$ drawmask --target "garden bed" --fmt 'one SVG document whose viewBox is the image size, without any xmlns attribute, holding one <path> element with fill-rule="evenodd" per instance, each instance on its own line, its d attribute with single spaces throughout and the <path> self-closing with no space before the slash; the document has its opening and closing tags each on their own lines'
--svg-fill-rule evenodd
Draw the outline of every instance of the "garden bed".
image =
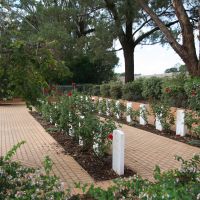
<svg viewBox="0 0 200 200">
<path fill-rule="evenodd" d="M 123 176 L 120 176 L 115 173 L 112 169 L 112 156 L 108 154 L 103 158 L 101 159 L 95 155 L 92 151 L 88 152 L 83 150 L 82 146 L 79 146 L 77 141 L 73 140 L 73 138 L 60 131 L 52 124 L 51 124 L 42 118 L 42 117 L 39 113 L 35 112 L 31 112 L 32 115 L 44 128 L 64 149 L 66 154 L 67 154 L 73 157 L 96 181 L 101 181 L 114 179 L 120 177 L 127 177 L 132 176 L 136 173 L 130 169 L 125 166 L 125 172 Z"/>
<path fill-rule="evenodd" d="M 161 131 L 160 131 L 154 128 L 156 127 L 150 124 L 145 125 L 141 125 L 133 122 L 129 123 L 125 120 L 119 120 L 114 117 L 113 116 L 113 120 L 114 120 L 119 123 L 134 127 L 148 132 L 174 140 L 180 142 L 193 146 L 198 147 L 200 147 L 200 140 L 195 137 L 191 137 L 193 136 L 187 134 L 187 135 L 183 137 L 178 135 L 176 135 L 176 132 L 171 130 L 167 131 L 169 132 Z M 107 118 L 108 118 L 108 116 L 102 116 L 100 117 Z"/>
</svg>

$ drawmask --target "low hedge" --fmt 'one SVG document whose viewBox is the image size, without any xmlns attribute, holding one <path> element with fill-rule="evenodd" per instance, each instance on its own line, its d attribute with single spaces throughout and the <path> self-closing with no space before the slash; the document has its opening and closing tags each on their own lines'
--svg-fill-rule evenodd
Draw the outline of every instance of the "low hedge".
<svg viewBox="0 0 200 200">
<path fill-rule="evenodd" d="M 144 99 L 142 95 L 143 87 L 142 89 L 143 81 L 145 79 L 143 79 L 139 78 L 141 79 L 136 79 L 135 81 L 127 83 L 128 84 L 123 85 L 122 92 L 122 98 L 126 100 L 133 101 L 143 100 Z"/>
<path fill-rule="evenodd" d="M 101 96 L 106 97 L 110 97 L 110 84 L 102 84 L 100 87 L 100 92 Z"/>
<path fill-rule="evenodd" d="M 112 82 L 100 85 L 87 85 L 90 87 L 87 89 L 85 89 L 85 93 L 97 96 L 100 96 L 108 98 L 119 99 L 121 98 L 125 100 L 132 101 L 139 101 L 143 100 L 150 101 L 154 101 L 156 100 L 164 102 L 168 102 L 170 106 L 187 108 L 191 106 L 191 98 L 193 103 L 193 108 L 195 103 L 199 108 L 198 99 L 199 95 L 199 91 L 198 87 L 200 80 L 200 78 L 191 78 L 183 74 L 178 74 L 174 76 L 166 78 L 150 77 L 152 78 L 140 78 L 135 80 L 135 81 L 124 84 L 120 82 Z"/>
<path fill-rule="evenodd" d="M 179 107 L 181 107 L 186 108 L 188 105 L 188 95 L 187 95 L 184 87 L 185 83 L 186 82 L 188 78 L 187 79 L 186 75 L 181 73 L 181 74 L 175 76 L 171 78 L 166 78 L 163 80 L 162 89 L 162 98 L 163 100 L 168 102 L 170 106 Z"/>
<path fill-rule="evenodd" d="M 100 85 L 93 85 L 92 89 L 91 94 L 95 96 L 99 96 L 101 94 L 100 91 Z"/>
<path fill-rule="evenodd" d="M 110 85 L 110 97 L 114 99 L 120 99 L 122 96 L 122 83 L 120 82 L 112 82 Z"/>
<path fill-rule="evenodd" d="M 143 86 L 142 96 L 146 99 L 149 100 L 159 100 L 161 99 L 162 89 L 162 79 L 157 77 L 152 77 L 150 78 L 144 79 Z"/>
</svg>

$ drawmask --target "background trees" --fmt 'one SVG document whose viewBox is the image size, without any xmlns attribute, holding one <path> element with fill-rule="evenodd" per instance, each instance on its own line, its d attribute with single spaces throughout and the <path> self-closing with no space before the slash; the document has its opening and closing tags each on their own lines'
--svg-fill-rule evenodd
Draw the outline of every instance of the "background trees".
<svg viewBox="0 0 200 200">
<path fill-rule="evenodd" d="M 161 43 L 163 44 L 167 42 L 173 47 L 187 65 L 189 73 L 194 76 L 199 75 L 199 59 L 196 52 L 194 41 L 194 30 L 198 31 L 199 3 L 195 0 L 186 1 L 170 0 L 166 1 L 162 0 L 149 1 L 148 5 L 144 0 L 127 0 L 123 1 L 119 0 L 83 0 L 85 1 L 75 0 L 64 1 L 56 0 L 42 0 L 38 1 L 32 0 L 15 0 L 9 1 L 5 0 L 0 3 L 0 34 L 0 49 L 1 63 L 0 67 L 1 87 L 8 88 L 17 87 L 17 85 L 25 87 L 21 80 L 17 81 L 16 76 L 28 83 L 37 75 L 36 80 L 40 83 L 57 84 L 75 81 L 81 83 L 100 83 L 103 81 L 107 81 L 113 77 L 113 70 L 118 62 L 116 55 L 115 42 L 119 40 L 124 54 L 125 64 L 125 81 L 128 82 L 134 79 L 134 51 L 137 45 Z M 28 82 L 25 76 L 29 77 Z"/>
</svg>

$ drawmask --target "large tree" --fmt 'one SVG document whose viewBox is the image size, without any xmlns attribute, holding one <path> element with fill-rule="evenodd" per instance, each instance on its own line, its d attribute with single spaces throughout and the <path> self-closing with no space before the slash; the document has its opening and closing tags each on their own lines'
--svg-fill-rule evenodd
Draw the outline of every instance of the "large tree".
<svg viewBox="0 0 200 200">
<path fill-rule="evenodd" d="M 177 39 L 181 39 L 181 42 L 179 42 L 170 29 L 166 27 L 165 23 L 161 20 L 157 14 L 151 9 L 151 5 L 147 2 L 149 1 L 140 0 L 136 0 L 145 11 L 146 11 L 162 32 L 168 42 L 175 51 L 181 58 L 185 63 L 187 67 L 189 73 L 193 76 L 200 76 L 200 55 L 199 56 L 199 58 L 198 58 L 195 46 L 195 40 L 194 31 L 197 30 L 199 31 L 199 41 L 200 39 L 200 4 L 198 0 L 187 1 L 181 0 L 171 0 L 171 1 L 175 14 L 180 26 L 180 29 L 181 37 Z M 200 53 L 200 49 L 199 51 L 199 55 Z"/>
<path fill-rule="evenodd" d="M 104 7 L 110 15 L 111 22 L 115 28 L 115 32 L 116 36 L 119 40 L 123 50 L 125 65 L 125 82 L 133 81 L 134 77 L 134 51 L 137 45 L 146 44 L 153 44 L 164 41 L 161 34 L 159 34 L 159 28 L 152 21 L 150 17 L 143 11 L 135 0 L 116 0 L 118 1 L 110 0 L 104 0 Z M 151 5 L 155 13 L 159 16 L 164 20 L 165 26 L 170 27 L 174 25 L 179 21 L 175 20 L 171 20 L 173 15 L 169 1 L 158 0 L 160 1 L 151 0 Z"/>
<path fill-rule="evenodd" d="M 81 57 L 85 57 L 89 58 L 90 67 L 93 68 L 88 72 L 91 72 L 90 77 L 96 73 L 100 75 L 101 79 L 96 79 L 98 83 L 104 77 L 106 81 L 108 79 L 103 74 L 102 66 L 110 66 L 106 68 L 108 74 L 112 74 L 115 66 L 118 60 L 115 52 L 111 53 L 107 53 L 107 49 L 112 48 L 112 40 L 106 41 L 104 37 L 108 36 L 108 34 L 103 36 L 99 33 L 103 30 L 106 34 L 106 27 L 101 25 L 97 19 L 99 15 L 97 11 L 99 9 L 96 5 L 93 0 L 89 1 L 83 1 L 71 0 L 67 1 L 53 0 L 42 0 L 38 1 L 30 0 L 17 1 L 17 0 L 9 4 L 5 2 L 4 7 L 10 11 L 16 18 L 12 20 L 19 22 L 19 28 L 17 32 L 17 39 L 26 41 L 34 46 L 38 49 L 44 42 L 48 45 L 51 52 L 55 59 L 64 66 L 70 68 L 72 72 L 76 73 L 82 70 L 72 69 L 73 64 Z M 59 83 L 59 81 L 63 82 L 58 76 L 57 81 L 54 75 L 54 79 L 48 78 L 48 80 L 54 83 Z M 47 72 L 48 67 L 46 64 L 43 68 L 47 76 L 52 76 L 51 72 Z M 88 83 L 95 80 L 87 80 Z M 79 68 L 84 67 L 84 65 L 80 65 Z M 78 74 L 73 75 L 77 78 Z M 94 32 L 94 30 L 100 30 L 98 31 Z M 93 16 L 95 11 L 95 17 Z"/>
</svg>

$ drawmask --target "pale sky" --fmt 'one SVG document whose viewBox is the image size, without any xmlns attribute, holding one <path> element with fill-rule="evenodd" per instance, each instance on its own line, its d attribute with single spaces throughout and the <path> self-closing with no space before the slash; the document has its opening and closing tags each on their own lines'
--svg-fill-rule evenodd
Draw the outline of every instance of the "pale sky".
<svg viewBox="0 0 200 200">
<path fill-rule="evenodd" d="M 184 64 L 180 58 L 174 51 L 171 47 L 164 46 L 164 47 L 158 44 L 157 45 L 147 46 L 137 46 L 135 50 L 135 74 L 149 75 L 154 74 L 160 74 L 164 73 L 165 69 L 169 68 L 174 67 L 177 63 Z M 117 51 L 117 55 L 120 59 L 119 62 L 119 66 L 115 68 L 115 72 L 120 73 L 124 72 L 125 71 L 124 64 L 123 51 L 119 51 L 118 53 Z"/>
<path fill-rule="evenodd" d="M 155 44 L 157 45 L 146 45 L 144 46 L 138 45 L 135 50 L 135 74 L 149 75 L 156 74 L 160 74 L 164 73 L 165 69 L 173 67 L 177 64 L 181 64 L 180 65 L 184 64 L 180 57 L 176 53 L 169 45 L 162 46 L 159 44 Z M 117 52 L 117 56 L 119 57 L 119 66 L 115 68 L 115 72 L 117 73 L 121 73 L 125 71 L 124 62 L 123 52 L 122 50 Z M 195 34 L 195 39 L 196 51 L 199 52 L 199 41 L 197 38 L 197 34 Z M 117 42 L 115 43 L 116 49 L 118 49 L 122 46 Z"/>
</svg>

